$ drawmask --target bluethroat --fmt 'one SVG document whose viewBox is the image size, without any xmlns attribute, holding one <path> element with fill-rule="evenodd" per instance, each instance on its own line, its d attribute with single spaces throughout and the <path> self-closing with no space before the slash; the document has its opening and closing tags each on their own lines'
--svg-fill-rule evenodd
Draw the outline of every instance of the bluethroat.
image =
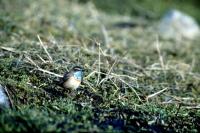
<svg viewBox="0 0 200 133">
<path fill-rule="evenodd" d="M 64 88 L 71 90 L 76 90 L 80 85 L 83 80 L 83 75 L 84 69 L 82 67 L 76 66 L 74 67 L 70 70 L 71 71 L 65 73 L 64 75 L 60 80 L 60 85 Z"/>
</svg>

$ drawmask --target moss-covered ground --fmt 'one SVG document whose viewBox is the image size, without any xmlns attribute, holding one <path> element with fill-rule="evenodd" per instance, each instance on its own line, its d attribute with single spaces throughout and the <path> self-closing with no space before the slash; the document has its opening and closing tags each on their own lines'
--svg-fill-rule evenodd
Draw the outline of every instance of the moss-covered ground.
<svg viewBox="0 0 200 133">
<path fill-rule="evenodd" d="M 136 4 L 134 5 L 131 13 L 123 14 L 119 15 L 118 12 L 113 13 L 106 9 L 118 10 L 110 2 L 104 10 L 105 5 L 97 2 L 92 3 L 91 1 L 80 3 L 78 1 L 52 0 L 18 0 L 14 1 L 8 0 L 0 0 L 0 84 L 6 86 L 10 96 L 13 105 L 12 109 L 0 110 L 0 132 L 26 132 L 30 131 L 37 132 L 200 132 L 200 49 L 199 39 L 193 40 L 188 40 L 183 38 L 179 38 L 172 40 L 165 40 L 159 37 L 156 32 L 156 26 L 159 20 L 160 10 L 159 13 L 153 10 L 149 11 Z M 82 66 L 85 70 L 85 74 L 83 82 L 80 88 L 72 95 L 55 83 L 64 72 L 77 65 Z M 191 5 L 194 9 L 191 15 L 197 16 L 198 9 Z M 182 8 L 186 11 L 191 8 Z M 147 6 L 144 1 L 143 6 Z M 191 7 L 186 3 L 187 7 Z"/>
</svg>

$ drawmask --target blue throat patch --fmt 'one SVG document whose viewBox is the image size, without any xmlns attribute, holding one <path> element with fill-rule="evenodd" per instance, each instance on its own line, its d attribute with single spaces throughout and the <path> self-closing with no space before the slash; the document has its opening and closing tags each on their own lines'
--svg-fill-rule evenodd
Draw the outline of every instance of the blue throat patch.
<svg viewBox="0 0 200 133">
<path fill-rule="evenodd" d="M 81 80 L 82 80 L 83 72 L 81 71 L 76 71 L 78 72 L 74 72 L 74 74 L 73 74 L 76 79 Z"/>
</svg>

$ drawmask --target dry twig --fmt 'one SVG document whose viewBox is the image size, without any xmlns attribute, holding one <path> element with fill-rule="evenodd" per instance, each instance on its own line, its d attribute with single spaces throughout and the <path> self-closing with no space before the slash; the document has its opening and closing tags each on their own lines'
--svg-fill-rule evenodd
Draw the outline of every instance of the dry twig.
<svg viewBox="0 0 200 133">
<path fill-rule="evenodd" d="M 53 60 L 46 48 L 41 40 L 39 35 L 37 35 L 38 38 L 40 42 L 40 44 L 44 50 L 45 52 L 48 56 L 50 62 L 53 62 Z"/>
</svg>

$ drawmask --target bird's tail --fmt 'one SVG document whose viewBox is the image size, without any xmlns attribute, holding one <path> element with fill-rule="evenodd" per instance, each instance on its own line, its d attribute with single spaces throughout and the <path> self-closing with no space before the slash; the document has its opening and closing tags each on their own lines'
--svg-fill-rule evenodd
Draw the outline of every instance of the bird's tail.
<svg viewBox="0 0 200 133">
<path fill-rule="evenodd" d="M 53 80 L 53 82 L 54 84 L 62 87 L 63 83 L 64 83 L 63 78 L 61 78 Z"/>
</svg>

